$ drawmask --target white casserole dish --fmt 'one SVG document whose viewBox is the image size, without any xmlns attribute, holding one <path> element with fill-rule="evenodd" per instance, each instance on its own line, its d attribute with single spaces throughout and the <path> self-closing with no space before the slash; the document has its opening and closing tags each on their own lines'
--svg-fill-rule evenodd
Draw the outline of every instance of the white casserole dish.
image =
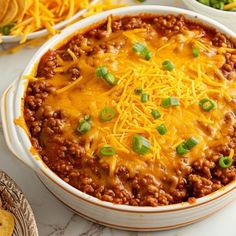
<svg viewBox="0 0 236 236">
<path fill-rule="evenodd" d="M 25 89 L 26 80 L 23 76 L 17 80 L 6 90 L 1 99 L 1 106 L 2 122 L 6 141 L 9 148 L 17 157 L 35 171 L 48 189 L 60 200 L 78 214 L 92 221 L 111 227 L 137 231 L 152 231 L 169 229 L 183 226 L 202 219 L 210 215 L 219 210 L 236 198 L 236 181 L 234 181 L 223 188 L 207 196 L 197 199 L 196 203 L 192 204 L 186 202 L 167 206 L 155 207 L 138 207 L 122 205 L 117 205 L 97 199 L 78 190 L 66 183 L 50 170 L 42 161 L 38 155 L 31 152 L 31 144 L 26 131 L 19 126 L 15 125 L 14 120 L 22 116 L 22 105 Z M 48 50 L 79 29 L 81 29 L 104 19 L 111 14 L 115 16 L 118 15 L 137 15 L 141 13 L 172 14 L 184 14 L 187 18 L 200 21 L 206 25 L 214 27 L 231 37 L 236 37 L 236 34 L 229 30 L 224 26 L 208 18 L 193 12 L 181 9 L 159 6 L 133 6 L 105 12 L 85 19 L 71 26 L 52 38 L 38 50 L 24 70 L 23 75 L 30 74 L 34 66 Z"/>
</svg>

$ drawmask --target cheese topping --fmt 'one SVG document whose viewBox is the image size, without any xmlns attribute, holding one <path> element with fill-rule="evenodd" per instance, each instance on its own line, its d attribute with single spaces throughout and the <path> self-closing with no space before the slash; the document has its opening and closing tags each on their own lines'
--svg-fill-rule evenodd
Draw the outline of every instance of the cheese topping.
<svg viewBox="0 0 236 236">
<path fill-rule="evenodd" d="M 14 22 L 5 22 L 6 24 L 13 23 L 15 24 L 10 33 L 10 35 L 15 36 L 21 36 L 20 44 L 26 42 L 27 37 L 30 33 L 38 31 L 44 28 L 48 30 L 49 34 L 54 35 L 56 32 L 54 25 L 63 21 L 71 17 L 76 14 L 79 10 L 84 9 L 88 9 L 90 1 L 88 0 L 82 0 L 78 1 L 72 0 L 52 0 L 48 1 L 42 0 L 35 0 L 33 1 L 29 1 L 27 5 L 25 2 L 25 8 L 21 14 L 22 16 Z"/>
<path fill-rule="evenodd" d="M 121 47 L 111 47 L 105 52 L 101 50 L 93 56 L 82 55 L 78 58 L 69 48 L 68 52 L 71 57 L 71 61 L 63 61 L 60 57 L 58 60 L 60 65 L 56 70 L 56 75 L 48 81 L 59 90 L 46 99 L 45 104 L 52 106 L 54 110 L 63 110 L 67 115 L 66 123 L 63 134 L 68 139 L 72 137 L 81 140 L 85 143 L 86 156 L 91 157 L 97 154 L 100 158 L 100 162 L 108 163 L 110 167 L 110 175 L 112 176 L 118 166 L 125 165 L 133 176 L 137 173 L 149 173 L 158 178 L 165 172 L 172 176 L 180 164 L 190 165 L 194 161 L 205 157 L 205 151 L 209 149 L 228 142 L 228 129 L 224 119 L 225 113 L 236 108 L 232 101 L 235 97 L 236 82 L 227 80 L 223 76 L 220 69 L 225 62 L 223 54 L 228 48 L 218 48 L 212 45 L 207 37 L 203 36 L 198 30 L 190 31 L 175 35 L 169 38 L 162 36 L 150 26 L 146 29 L 140 29 L 112 32 L 111 27 L 111 20 L 108 20 L 107 29 L 109 36 L 99 40 L 97 44 L 105 42 L 108 46 L 117 44 Z M 132 137 L 138 134 L 150 141 L 150 150 L 146 155 L 140 155 L 132 150 Z M 110 73 L 117 79 L 117 85 L 109 86 L 103 79 L 96 76 L 96 69 L 100 66 L 105 66 Z M 198 141 L 196 145 L 183 156 L 178 155 L 175 148 L 181 143 L 189 138 L 193 137 Z M 85 115 L 91 115 L 91 129 L 85 134 L 81 135 L 76 132 L 76 128 Z M 131 49 L 135 43 L 141 43 L 151 52 L 152 56 L 150 60 L 146 60 Z M 69 78 L 62 73 L 73 65 L 79 66 L 82 76 L 73 82 L 69 82 Z M 108 122 L 101 121 L 100 114 L 106 106 L 115 110 L 115 117 Z M 99 156 L 99 147 L 110 145 L 116 149 L 116 155 L 110 156 Z M 207 112 L 199 105 L 199 101 L 206 98 L 215 102 L 215 108 Z M 180 104 L 176 106 L 165 107 L 161 105 L 163 100 L 172 97 L 177 98 Z M 142 102 L 141 97 L 135 93 L 135 88 L 141 88 L 148 96 L 147 102 Z M 171 61 L 175 68 L 169 72 L 162 65 L 165 60 Z M 163 136 L 155 129 L 163 123 L 167 131 Z M 162 116 L 155 120 L 150 112 L 154 110 L 158 110 Z M 199 55 L 194 57 L 192 48 L 197 48 Z"/>
</svg>

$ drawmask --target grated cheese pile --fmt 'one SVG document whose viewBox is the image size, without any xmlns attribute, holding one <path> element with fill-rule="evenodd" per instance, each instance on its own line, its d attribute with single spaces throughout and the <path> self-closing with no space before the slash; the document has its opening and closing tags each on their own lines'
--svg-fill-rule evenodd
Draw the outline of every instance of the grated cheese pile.
<svg viewBox="0 0 236 236">
<path fill-rule="evenodd" d="M 23 18 L 18 21 L 15 26 L 11 31 L 11 35 L 15 36 L 16 35 L 22 35 L 21 43 L 25 42 L 29 33 L 35 32 L 40 30 L 46 28 L 51 35 L 54 35 L 57 31 L 52 27 L 56 24 L 62 21 L 71 17 L 81 9 L 88 8 L 89 4 L 89 0 L 83 0 L 79 1 L 71 0 L 53 0 L 49 1 L 43 0 L 34 0 L 30 5 L 23 17 Z"/>
</svg>

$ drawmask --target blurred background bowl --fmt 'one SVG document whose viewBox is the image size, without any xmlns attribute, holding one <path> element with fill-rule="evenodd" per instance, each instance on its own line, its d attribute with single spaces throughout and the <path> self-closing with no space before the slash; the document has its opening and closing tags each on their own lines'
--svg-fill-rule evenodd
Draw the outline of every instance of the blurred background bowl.
<svg viewBox="0 0 236 236">
<path fill-rule="evenodd" d="M 213 19 L 221 23 L 230 28 L 236 32 L 236 12 L 231 11 L 227 11 L 216 9 L 212 7 L 210 7 L 201 3 L 196 0 L 183 0 L 184 4 L 190 9 L 201 14 Z"/>
</svg>

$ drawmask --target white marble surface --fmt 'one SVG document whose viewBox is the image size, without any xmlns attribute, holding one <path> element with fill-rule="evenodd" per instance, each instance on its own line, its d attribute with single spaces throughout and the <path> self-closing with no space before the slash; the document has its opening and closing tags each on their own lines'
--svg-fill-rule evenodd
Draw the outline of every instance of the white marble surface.
<svg viewBox="0 0 236 236">
<path fill-rule="evenodd" d="M 70 236 L 107 236 L 112 235 L 117 236 L 136 235 L 149 236 L 153 235 L 160 236 L 227 236 L 236 236 L 236 201 L 231 204 L 221 211 L 202 221 L 186 227 L 169 231 L 148 233 L 141 233 L 121 231 L 104 227 L 90 222 L 82 218 L 77 216 L 68 209 L 49 192 L 39 180 L 32 170 L 25 166 L 12 155 L 6 146 L 1 128 L 0 128 L 0 168 L 9 174 L 17 183 L 22 189 L 29 201 L 34 211 L 39 230 L 40 235 L 45 236 L 59 236 L 63 235 Z M 28 61 L 37 49 L 24 49 L 16 54 L 10 55 L 0 56 L 0 95 L 6 89 L 9 84 L 19 76 Z M 149 0 L 147 3 L 163 4 L 168 5 L 183 6 L 180 1 L 160 0 Z"/>
</svg>

